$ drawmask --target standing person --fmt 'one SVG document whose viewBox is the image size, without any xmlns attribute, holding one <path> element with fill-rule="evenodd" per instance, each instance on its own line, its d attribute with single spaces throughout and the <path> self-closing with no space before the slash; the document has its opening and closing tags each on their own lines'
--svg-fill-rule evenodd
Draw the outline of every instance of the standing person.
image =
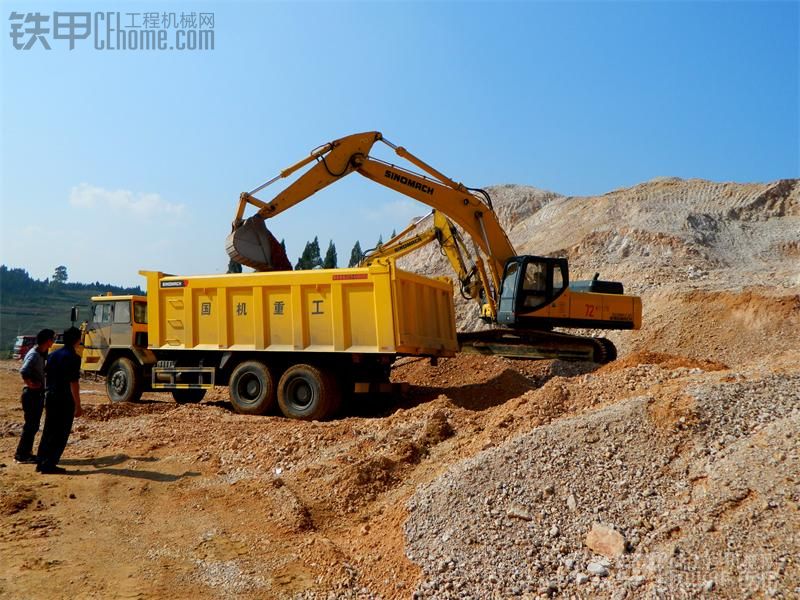
<svg viewBox="0 0 800 600">
<path fill-rule="evenodd" d="M 76 350 L 80 342 L 81 333 L 79 329 L 72 327 L 64 332 L 64 346 L 49 357 L 46 368 L 45 419 L 44 428 L 38 450 L 38 462 L 37 471 L 48 474 L 66 473 L 66 469 L 57 466 L 70 435 L 74 417 L 79 417 L 82 413 L 79 388 L 80 358 Z"/>
<path fill-rule="evenodd" d="M 24 423 L 22 433 L 14 457 L 16 462 L 26 464 L 32 464 L 37 462 L 32 450 L 35 436 L 39 429 L 44 405 L 45 373 L 45 365 L 48 352 L 54 342 L 55 332 L 50 329 L 43 329 L 36 335 L 36 345 L 27 352 L 20 371 L 24 384 L 21 399 L 24 416 Z"/>
</svg>

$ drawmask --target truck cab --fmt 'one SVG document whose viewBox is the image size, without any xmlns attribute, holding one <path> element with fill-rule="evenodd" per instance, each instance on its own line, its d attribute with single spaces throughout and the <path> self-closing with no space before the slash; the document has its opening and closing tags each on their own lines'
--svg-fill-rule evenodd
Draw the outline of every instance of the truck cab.
<svg viewBox="0 0 800 600">
<path fill-rule="evenodd" d="M 102 371 L 109 357 L 114 354 L 114 350 L 137 348 L 147 349 L 147 305 L 145 296 L 116 296 L 108 295 L 92 297 L 91 313 L 85 328 L 84 345 L 85 349 L 82 360 L 82 369 L 89 371 Z"/>
<path fill-rule="evenodd" d="M 104 296 L 92 296 L 91 314 L 84 326 L 83 350 L 81 369 L 107 376 L 108 392 L 112 400 L 131 400 L 141 394 L 141 386 L 130 385 L 142 367 L 155 363 L 155 357 L 147 348 L 148 341 L 146 296 L 124 295 L 116 296 L 109 294 Z"/>
</svg>

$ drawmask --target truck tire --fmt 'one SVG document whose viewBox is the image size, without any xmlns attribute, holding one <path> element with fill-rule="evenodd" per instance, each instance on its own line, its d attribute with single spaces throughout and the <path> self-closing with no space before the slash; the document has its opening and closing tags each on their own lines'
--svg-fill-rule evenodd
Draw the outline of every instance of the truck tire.
<svg viewBox="0 0 800 600">
<path fill-rule="evenodd" d="M 235 412 L 242 414 L 257 415 L 265 414 L 274 410 L 276 403 L 276 396 L 274 378 L 269 367 L 258 361 L 247 361 L 238 365 L 231 375 L 229 382 L 230 397 Z"/>
<path fill-rule="evenodd" d="M 195 403 L 202 401 L 206 393 L 206 389 L 202 388 L 189 388 L 185 389 L 172 389 L 172 395 L 176 403 L 180 404 Z"/>
<path fill-rule="evenodd" d="M 338 409 L 341 402 L 341 392 L 336 380 L 329 372 L 307 364 L 296 364 L 287 369 L 281 378 L 278 387 L 278 403 L 283 414 L 289 418 L 305 420 L 323 420 L 333 415 Z"/>
<path fill-rule="evenodd" d="M 106 389 L 108 398 L 113 402 L 136 402 L 141 398 L 142 392 L 142 375 L 140 369 L 130 358 L 122 357 L 115 360 L 111 365 L 106 376 Z"/>
</svg>

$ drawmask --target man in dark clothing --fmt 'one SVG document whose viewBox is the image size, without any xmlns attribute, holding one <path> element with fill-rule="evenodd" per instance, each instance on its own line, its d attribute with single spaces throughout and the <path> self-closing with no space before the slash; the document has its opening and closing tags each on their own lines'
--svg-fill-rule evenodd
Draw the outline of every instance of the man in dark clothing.
<svg viewBox="0 0 800 600">
<path fill-rule="evenodd" d="M 77 328 L 71 327 L 64 332 L 64 347 L 53 353 L 48 359 L 46 369 L 45 418 L 44 428 L 38 451 L 38 462 L 37 471 L 50 474 L 64 473 L 67 471 L 57 465 L 66 446 L 72 428 L 73 418 L 81 416 L 82 412 L 79 387 L 80 359 L 76 349 L 80 342 L 81 333 Z"/>
<path fill-rule="evenodd" d="M 24 414 L 24 423 L 22 433 L 15 454 L 15 461 L 19 463 L 31 464 L 36 463 L 36 457 L 32 455 L 32 450 L 35 436 L 39 428 L 44 405 L 45 373 L 45 364 L 48 352 L 54 342 L 55 332 L 50 329 L 43 329 L 36 336 L 36 346 L 30 349 L 24 358 L 20 373 L 25 384 L 21 397 L 21 401 Z"/>
</svg>

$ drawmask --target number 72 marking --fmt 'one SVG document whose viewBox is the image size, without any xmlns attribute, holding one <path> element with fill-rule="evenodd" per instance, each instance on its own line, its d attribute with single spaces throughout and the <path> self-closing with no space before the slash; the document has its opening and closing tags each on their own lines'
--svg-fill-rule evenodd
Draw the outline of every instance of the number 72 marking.
<svg viewBox="0 0 800 600">
<path fill-rule="evenodd" d="M 587 304 L 585 307 L 586 311 L 585 316 L 590 317 L 594 317 L 594 313 L 596 309 L 599 309 L 599 307 L 594 305 Z"/>
</svg>

